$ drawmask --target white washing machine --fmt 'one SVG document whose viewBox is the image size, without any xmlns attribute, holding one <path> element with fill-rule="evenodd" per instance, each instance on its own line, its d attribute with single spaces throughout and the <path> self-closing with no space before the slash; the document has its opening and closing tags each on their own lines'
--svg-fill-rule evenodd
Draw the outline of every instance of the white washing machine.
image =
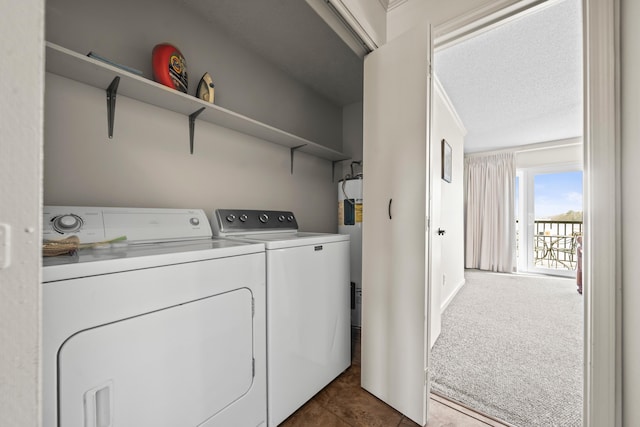
<svg viewBox="0 0 640 427">
<path fill-rule="evenodd" d="M 296 217 L 291 212 L 217 209 L 211 217 L 214 235 L 236 240 L 264 243 L 266 249 L 267 315 L 267 362 L 268 426 L 275 427 L 350 366 L 351 357 L 350 348 L 349 235 L 298 232 Z"/>
<path fill-rule="evenodd" d="M 128 239 L 81 249 L 70 255 L 44 258 L 43 265 L 43 418 L 45 427 L 216 426 L 263 426 L 266 422 L 265 254 L 263 245 L 213 239 L 208 219 L 202 210 L 176 209 L 143 209 L 45 206 L 43 225 L 45 239 L 59 239 L 76 234 L 82 243 L 102 242 L 124 236 Z"/>
</svg>

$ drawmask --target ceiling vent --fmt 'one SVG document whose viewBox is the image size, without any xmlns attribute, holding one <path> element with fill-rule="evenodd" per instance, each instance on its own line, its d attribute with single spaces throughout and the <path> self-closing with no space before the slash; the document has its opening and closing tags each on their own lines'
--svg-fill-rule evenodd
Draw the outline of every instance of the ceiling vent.
<svg viewBox="0 0 640 427">
<path fill-rule="evenodd" d="M 377 45 L 343 3 L 341 0 L 305 0 L 316 12 L 353 51 L 361 58 L 376 49 Z"/>
</svg>

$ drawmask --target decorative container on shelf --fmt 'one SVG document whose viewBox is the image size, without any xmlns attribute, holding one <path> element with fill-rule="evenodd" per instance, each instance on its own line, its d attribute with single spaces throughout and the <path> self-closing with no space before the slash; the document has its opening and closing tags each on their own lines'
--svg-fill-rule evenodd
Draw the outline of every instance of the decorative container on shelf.
<svg viewBox="0 0 640 427">
<path fill-rule="evenodd" d="M 155 46 L 152 52 L 152 60 L 154 80 L 164 85 L 180 91 L 184 93 L 188 92 L 188 81 L 187 66 L 185 58 L 181 53 L 178 48 L 168 43 L 162 43 Z"/>
<path fill-rule="evenodd" d="M 210 75 L 207 71 L 202 77 L 200 81 L 196 92 L 196 96 L 200 99 L 213 104 L 214 102 L 214 85 Z"/>
</svg>

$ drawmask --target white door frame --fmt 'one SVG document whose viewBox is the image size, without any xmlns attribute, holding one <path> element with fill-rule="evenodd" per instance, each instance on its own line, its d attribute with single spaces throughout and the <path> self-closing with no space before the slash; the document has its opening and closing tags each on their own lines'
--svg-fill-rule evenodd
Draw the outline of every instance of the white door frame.
<svg viewBox="0 0 640 427">
<path fill-rule="evenodd" d="M 619 0 L 583 0 L 585 92 L 584 103 L 584 204 L 585 208 L 584 229 L 584 261 L 583 276 L 585 301 L 584 418 L 584 427 L 621 426 L 621 321 L 620 317 L 621 261 L 621 235 L 620 170 L 618 166 L 620 162 L 619 30 Z"/>
<path fill-rule="evenodd" d="M 619 0 L 583 0 L 584 94 L 584 236 L 584 262 L 583 275 L 585 306 L 584 332 L 584 427 L 621 426 L 621 403 L 622 399 L 621 378 L 621 319 L 620 314 L 621 266 L 620 167 L 620 140 L 619 51 Z M 515 1 L 501 0 L 502 12 L 497 17 L 495 5 L 477 10 L 436 27 L 434 32 L 436 48 L 453 42 L 455 38 L 467 37 L 473 31 L 493 25 L 499 20 L 511 17 L 525 9 L 544 3 L 545 0 L 525 0 Z"/>
</svg>

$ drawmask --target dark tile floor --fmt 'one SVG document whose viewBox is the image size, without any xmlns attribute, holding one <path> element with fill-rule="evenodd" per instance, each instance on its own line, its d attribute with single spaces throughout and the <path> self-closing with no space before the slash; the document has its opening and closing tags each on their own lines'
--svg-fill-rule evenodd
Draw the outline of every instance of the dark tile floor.
<svg viewBox="0 0 640 427">
<path fill-rule="evenodd" d="M 284 427 L 414 427 L 420 426 L 360 387 L 360 347 L 359 330 L 353 330 L 353 359 L 350 367 L 279 426 Z M 432 394 L 430 401 L 430 411 L 429 427 L 471 427 L 504 426 L 504 425 L 474 412 L 446 399 Z"/>
</svg>

